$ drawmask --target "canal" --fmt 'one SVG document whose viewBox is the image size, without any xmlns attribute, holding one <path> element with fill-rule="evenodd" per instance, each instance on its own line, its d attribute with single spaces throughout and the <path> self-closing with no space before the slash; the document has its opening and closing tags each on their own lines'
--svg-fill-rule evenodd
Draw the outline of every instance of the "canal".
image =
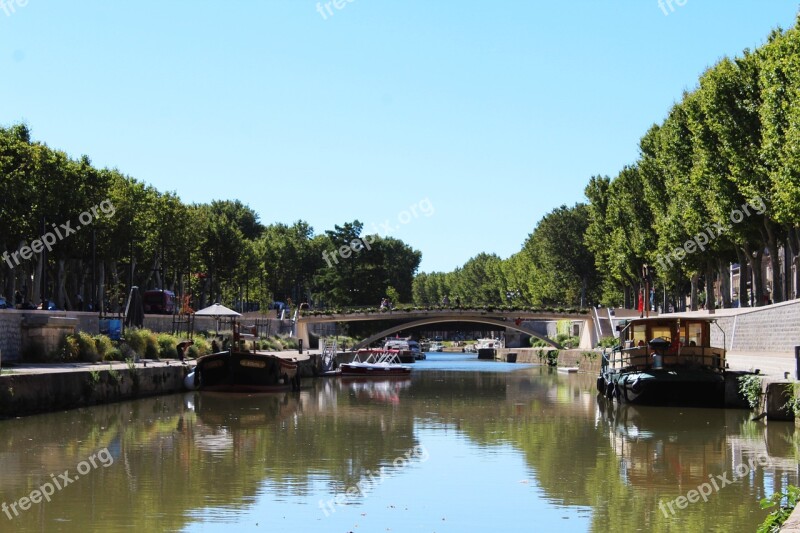
<svg viewBox="0 0 800 533">
<path fill-rule="evenodd" d="M 410 379 L 376 382 L 329 379 L 307 380 L 301 392 L 250 396 L 190 393 L 36 416 L 0 422 L 0 531 L 239 531 L 400 531 L 452 532 L 487 531 L 753 531 L 768 513 L 760 509 L 757 500 L 798 481 L 798 440 L 792 424 L 750 422 L 748 411 L 610 406 L 596 396 L 594 374 L 561 374 L 548 368 L 474 360 L 475 355 L 443 353 L 417 363 Z"/>
</svg>

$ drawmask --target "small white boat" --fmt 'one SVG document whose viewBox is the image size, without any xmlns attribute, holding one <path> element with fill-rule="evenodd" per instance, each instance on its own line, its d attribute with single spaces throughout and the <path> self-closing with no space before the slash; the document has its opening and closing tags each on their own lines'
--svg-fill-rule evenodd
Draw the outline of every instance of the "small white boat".
<svg viewBox="0 0 800 533">
<path fill-rule="evenodd" d="M 557 371 L 564 373 L 576 373 L 579 371 L 579 367 L 557 367 Z"/>
<path fill-rule="evenodd" d="M 408 376 L 411 372 L 411 367 L 399 363 L 398 354 L 397 350 L 389 350 L 376 354 L 374 350 L 362 350 L 357 352 L 353 362 L 340 364 L 339 371 L 340 376 L 372 377 Z"/>
<path fill-rule="evenodd" d="M 399 358 L 401 362 L 413 363 L 416 360 L 420 360 L 425 359 L 425 355 L 418 342 L 410 338 L 388 338 L 383 347 L 384 350 L 396 350 L 400 352 Z"/>
</svg>

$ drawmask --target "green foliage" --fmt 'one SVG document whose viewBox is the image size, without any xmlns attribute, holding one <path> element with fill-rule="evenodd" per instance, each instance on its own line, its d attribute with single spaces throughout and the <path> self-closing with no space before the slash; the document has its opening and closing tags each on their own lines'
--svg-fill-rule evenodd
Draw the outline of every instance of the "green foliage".
<svg viewBox="0 0 800 533">
<path fill-rule="evenodd" d="M 60 352 L 60 358 L 65 362 L 74 362 L 79 360 L 80 354 L 80 348 L 79 341 L 76 335 L 65 335 L 61 342 Z"/>
<path fill-rule="evenodd" d="M 157 334 L 157 341 L 159 349 L 159 358 L 164 359 L 178 359 L 177 344 L 177 339 L 171 335 L 166 333 Z"/>
<path fill-rule="evenodd" d="M 581 355 L 584 359 L 591 362 L 595 361 L 598 357 L 598 352 L 592 351 L 583 351 Z"/>
<path fill-rule="evenodd" d="M 762 394 L 762 389 L 761 378 L 757 375 L 747 375 L 739 377 L 739 391 L 746 399 L 751 409 L 755 408 L 759 405 Z"/>
<path fill-rule="evenodd" d="M 547 362 L 547 365 L 553 367 L 557 366 L 559 353 L 559 350 L 551 350 L 546 353 L 545 357 Z"/>
<path fill-rule="evenodd" d="M 106 351 L 103 357 L 103 361 L 123 361 L 125 358 L 122 352 L 119 348 L 113 347 Z"/>
<path fill-rule="evenodd" d="M 541 339 L 535 337 L 531 337 L 530 339 L 530 343 L 531 347 L 551 347 L 551 345 L 545 341 Z"/>
<path fill-rule="evenodd" d="M 579 337 L 570 336 L 569 334 L 558 334 L 554 340 L 558 344 L 565 348 L 570 349 L 578 347 L 580 343 Z"/>
<path fill-rule="evenodd" d="M 140 357 L 151 359 L 159 359 L 160 353 L 160 348 L 158 336 L 149 330 L 136 328 L 127 328 L 123 336 L 124 342 Z"/>
<path fill-rule="evenodd" d="M 762 509 L 769 509 L 777 506 L 778 508 L 771 512 L 757 530 L 758 533 L 779 533 L 783 524 L 790 516 L 800 498 L 800 488 L 789 484 L 785 493 L 774 493 L 770 498 L 764 498 L 760 500 L 760 505 Z"/>
<path fill-rule="evenodd" d="M 86 362 L 96 362 L 102 358 L 98 353 L 97 346 L 93 337 L 87 333 L 83 332 L 79 332 L 76 336 L 79 348 L 79 360 Z"/>
<path fill-rule="evenodd" d="M 281 339 L 284 347 L 284 349 L 291 350 L 296 350 L 300 347 L 297 339 L 292 337 L 286 337 Z"/>
<path fill-rule="evenodd" d="M 126 328 L 122 338 L 125 343 L 140 357 L 144 356 L 146 345 L 146 339 L 143 330 L 135 328 Z"/>
<path fill-rule="evenodd" d="M 619 344 L 619 339 L 615 337 L 611 336 L 612 337 L 604 337 L 599 340 L 597 346 L 601 348 L 613 348 Z"/>
<path fill-rule="evenodd" d="M 196 359 L 198 357 L 211 353 L 211 347 L 209 341 L 205 337 L 199 336 L 195 336 L 193 340 L 193 344 L 188 348 L 187 353 L 188 357 Z"/>
<path fill-rule="evenodd" d="M 783 407 L 783 408 L 791 411 L 796 417 L 800 417 L 800 383 L 787 384 L 787 391 L 790 395 L 790 398 Z"/>
<path fill-rule="evenodd" d="M 105 335 L 97 335 L 93 337 L 95 343 L 96 349 L 98 355 L 102 360 L 106 360 L 108 353 L 115 349 L 114 345 L 110 338 Z"/>
<path fill-rule="evenodd" d="M 118 384 L 121 380 L 121 376 L 119 371 L 115 369 L 109 363 L 109 369 L 108 371 L 109 377 L 113 382 Z"/>
</svg>

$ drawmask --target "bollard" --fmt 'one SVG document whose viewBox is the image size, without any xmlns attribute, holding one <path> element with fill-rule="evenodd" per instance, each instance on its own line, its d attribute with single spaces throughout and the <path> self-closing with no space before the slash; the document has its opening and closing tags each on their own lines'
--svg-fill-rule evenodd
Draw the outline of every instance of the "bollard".
<svg viewBox="0 0 800 533">
<path fill-rule="evenodd" d="M 796 369 L 796 379 L 800 381 L 800 346 L 795 346 Z"/>
<path fill-rule="evenodd" d="M 298 341 L 299 347 L 299 354 L 302 355 L 303 351 L 303 339 L 299 339 Z"/>
</svg>

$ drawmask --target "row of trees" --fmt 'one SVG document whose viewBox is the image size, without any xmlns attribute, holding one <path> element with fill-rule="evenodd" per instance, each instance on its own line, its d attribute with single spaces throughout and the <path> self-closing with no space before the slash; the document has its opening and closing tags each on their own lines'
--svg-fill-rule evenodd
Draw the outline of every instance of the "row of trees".
<svg viewBox="0 0 800 533">
<path fill-rule="evenodd" d="M 505 261 L 493 256 L 478 256 L 452 273 L 419 274 L 414 283 L 414 298 L 420 303 L 440 300 L 444 294 L 468 301 L 538 305 L 552 303 L 571 305 L 591 303 L 636 306 L 645 286 L 658 287 L 658 304 L 680 307 L 687 295 L 695 307 L 704 284 L 708 306 L 756 305 L 796 298 L 800 272 L 800 23 L 788 31 L 774 30 L 762 47 L 736 58 L 724 58 L 702 75 L 695 90 L 684 93 L 661 124 L 653 125 L 640 140 L 640 158 L 613 178 L 594 176 L 584 190 L 588 203 L 558 208 L 543 218 L 518 253 Z M 739 287 L 730 287 L 731 264 L 740 266 Z M 486 281 L 477 287 L 471 284 L 483 276 Z M 715 291 L 722 295 L 721 303 L 714 300 Z"/>
<path fill-rule="evenodd" d="M 465 306 L 500 305 L 519 307 L 576 306 L 583 307 L 599 298 L 599 277 L 592 254 L 584 243 L 584 235 L 588 228 L 588 207 L 582 203 L 570 208 L 563 206 L 545 216 L 529 236 L 519 252 L 504 260 L 496 255 L 482 253 L 471 259 L 462 267 L 448 273 L 419 273 L 413 280 L 413 298 L 416 305 L 438 304 L 448 299 L 452 305 L 457 301 Z"/>
<path fill-rule="evenodd" d="M 0 266 L 0 294 L 13 303 L 16 295 L 34 304 L 51 298 L 59 308 L 97 308 L 101 304 L 116 311 L 132 284 L 144 289 L 161 288 L 192 295 L 190 304 L 196 308 L 217 300 L 232 305 L 245 302 L 260 303 L 263 309 L 272 300 L 315 301 L 337 306 L 376 305 L 388 292 L 410 301 L 412 280 L 422 255 L 398 239 L 370 237 L 371 246 L 335 263 L 323 260 L 323 252 L 332 253 L 362 236 L 363 225 L 356 220 L 317 235 L 308 223 L 262 225 L 256 212 L 239 201 L 214 201 L 208 204 L 187 205 L 175 193 L 161 192 L 115 170 L 94 168 L 86 155 L 77 160 L 32 139 L 28 128 L 22 124 L 0 129 L 0 196 L 4 199 L 0 213 L 0 244 L 5 255 Z M 37 251 L 35 241 L 49 232 L 56 243 Z M 55 233 L 66 223 L 72 230 Z M 18 253 L 33 245 L 35 253 Z M 99 205 L 91 219 L 84 215 Z"/>
</svg>

